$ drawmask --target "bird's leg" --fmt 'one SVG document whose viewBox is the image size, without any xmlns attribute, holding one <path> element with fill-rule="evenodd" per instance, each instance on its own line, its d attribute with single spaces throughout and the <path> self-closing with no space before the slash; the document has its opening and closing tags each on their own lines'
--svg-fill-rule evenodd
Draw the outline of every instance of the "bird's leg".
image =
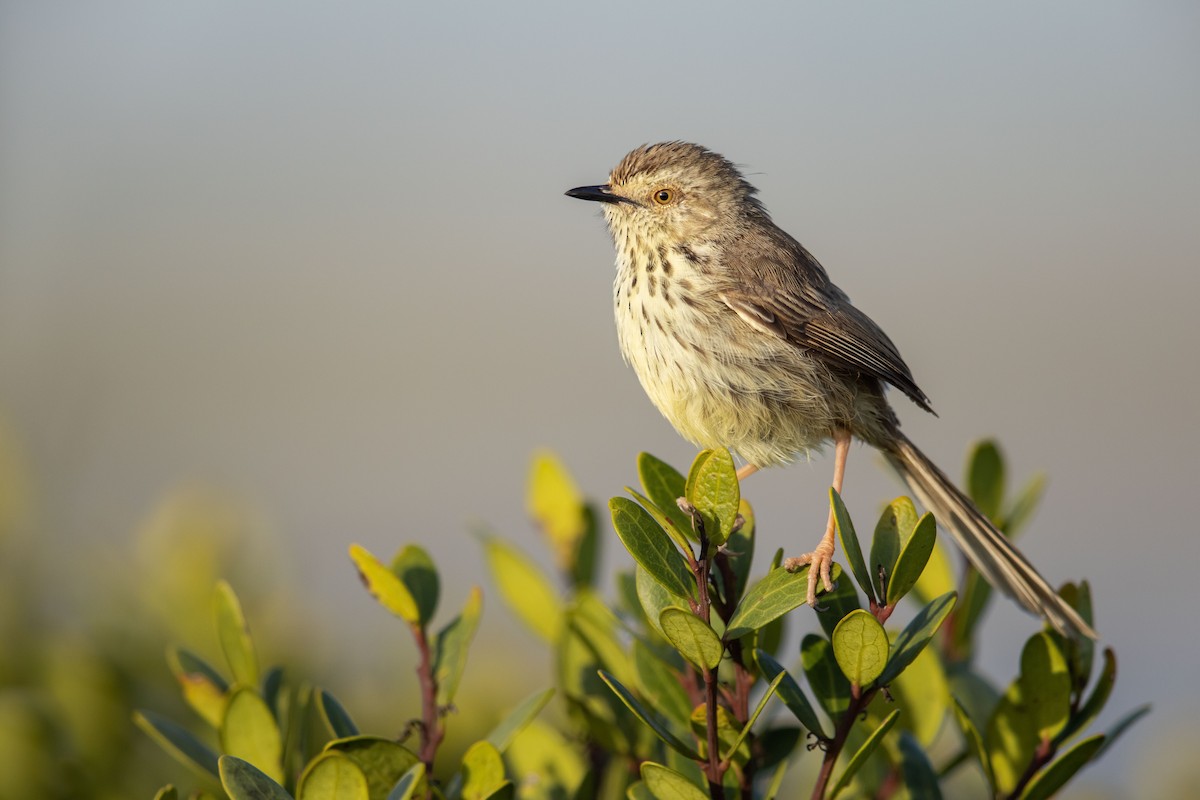
<svg viewBox="0 0 1200 800">
<path fill-rule="evenodd" d="M 739 483 L 759 470 L 758 466 L 751 464 L 747 464 L 737 470 L 736 474 Z"/>
<path fill-rule="evenodd" d="M 814 551 L 785 561 L 784 566 L 791 571 L 797 571 L 801 566 L 809 565 L 807 596 L 807 603 L 811 606 L 816 606 L 816 593 L 818 576 L 826 592 L 833 590 L 830 572 L 835 551 L 836 521 L 831 507 L 826 530 L 824 535 Z M 834 435 L 835 447 L 835 466 L 832 487 L 841 495 L 844 474 L 851 438 L 850 432 L 840 428 Z"/>
</svg>

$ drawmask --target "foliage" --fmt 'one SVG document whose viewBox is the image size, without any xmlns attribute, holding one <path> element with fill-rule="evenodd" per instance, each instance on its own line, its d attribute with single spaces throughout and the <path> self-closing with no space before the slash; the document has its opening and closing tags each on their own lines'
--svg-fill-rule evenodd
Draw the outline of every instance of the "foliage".
<svg viewBox="0 0 1200 800">
<path fill-rule="evenodd" d="M 214 614 L 226 665 L 223 672 L 183 649 L 172 649 L 169 663 L 187 703 L 212 729 L 218 748 L 153 711 L 138 712 L 136 723 L 182 763 L 210 782 L 195 797 L 268 798 L 527 798 L 531 800 L 780 797 L 787 769 L 809 762 L 813 797 L 938 797 L 955 772 L 970 763 L 996 798 L 1050 798 L 1147 710 L 1138 708 L 1107 733 L 1087 732 L 1114 687 L 1117 659 L 1110 648 L 1097 656 L 1094 645 L 1043 630 L 1030 637 L 1020 655 L 1018 676 L 1001 692 L 971 664 L 989 591 L 969 568 L 956 588 L 933 521 L 902 496 L 884 507 L 866 555 L 849 513 L 835 490 L 829 496 L 847 569 L 834 568 L 835 589 L 821 596 L 813 629 L 802 636 L 796 667 L 783 667 L 786 621 L 806 619 L 807 568 L 789 573 L 776 552 L 760 575 L 752 565 L 758 533 L 727 451 L 703 451 L 686 476 L 646 453 L 638 459 L 639 488 L 608 503 L 615 534 L 633 559 L 634 569 L 618 574 L 615 601 L 605 602 L 594 585 L 600 537 L 598 516 L 562 466 L 548 453 L 536 457 L 527 507 L 544 533 L 558 572 L 557 581 L 501 537 L 481 536 L 485 556 L 504 603 L 551 649 L 558 686 L 532 696 L 448 770 L 434 762 L 482 609 L 481 592 L 472 589 L 460 615 L 436 630 L 432 626 L 440 598 L 439 571 L 422 548 L 407 545 L 387 564 L 357 545 L 349 553 L 368 591 L 408 628 L 418 652 L 422 714 L 403 741 L 363 734 L 340 702 L 319 686 L 288 683 L 281 668 L 262 669 L 240 605 L 228 583 L 217 585 Z M 1042 487 L 1037 480 L 1006 505 L 1004 462 L 994 444 L 983 443 L 969 461 L 967 486 L 982 507 L 1010 532 L 1028 518 Z M 1063 586 L 1063 597 L 1092 623 L 1092 601 L 1087 583 Z M 566 713 L 565 730 L 534 719 L 556 692 Z M 903 626 L 888 625 L 905 604 Z"/>
</svg>

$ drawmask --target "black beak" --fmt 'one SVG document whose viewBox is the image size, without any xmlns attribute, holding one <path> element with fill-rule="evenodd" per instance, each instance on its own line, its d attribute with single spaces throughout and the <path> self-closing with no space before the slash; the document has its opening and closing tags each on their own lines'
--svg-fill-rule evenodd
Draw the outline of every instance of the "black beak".
<svg viewBox="0 0 1200 800">
<path fill-rule="evenodd" d="M 638 205 L 635 201 L 619 195 L 613 194 L 610 186 L 606 185 L 584 186 L 571 189 L 564 193 L 568 196 L 583 200 L 611 203 L 628 203 Z"/>
</svg>

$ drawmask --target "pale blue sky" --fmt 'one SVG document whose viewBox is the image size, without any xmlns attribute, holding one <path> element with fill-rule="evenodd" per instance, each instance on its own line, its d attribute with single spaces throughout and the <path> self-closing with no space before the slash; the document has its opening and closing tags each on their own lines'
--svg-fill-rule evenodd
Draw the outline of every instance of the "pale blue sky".
<svg viewBox="0 0 1200 800">
<path fill-rule="evenodd" d="M 764 4 L 753 8 L 694 3 L 476 4 L 148 3 L 9 3 L 0 8 L 0 411 L 23 440 L 43 494 L 47 524 L 61 536 L 122 540 L 161 493 L 185 478 L 227 487 L 259 502 L 298 552 L 299 585 L 312 605 L 366 602 L 341 566 L 350 540 L 386 553 L 410 538 L 428 545 L 441 562 L 463 561 L 463 580 L 481 579 L 466 521 L 482 517 L 534 549 L 521 504 L 527 455 L 536 445 L 554 446 L 599 501 L 621 491 L 642 448 L 684 465 L 693 453 L 656 414 L 619 358 L 611 318 L 612 252 L 596 210 L 561 196 L 567 187 L 600 181 L 630 147 L 665 138 L 694 139 L 742 163 L 778 222 L 807 245 L 854 300 L 890 333 L 942 417 L 935 419 L 896 398 L 907 431 L 955 474 L 971 438 L 999 435 L 1019 474 L 1048 469 L 1052 492 L 1023 546 L 1051 579 L 1091 578 L 1102 632 L 1123 659 L 1113 710 L 1154 700 L 1160 720 L 1192 720 L 1200 710 L 1192 670 L 1161 666 L 1200 663 L 1196 639 L 1160 632 L 1189 619 L 1199 547 L 1190 500 L 1200 471 L 1198 273 L 1200 213 L 1200 12 L 1194 3 Z M 772 544 L 807 550 L 819 530 L 830 465 L 823 460 L 757 477 L 748 489 Z M 853 451 L 846 500 L 866 517 L 898 488 L 867 450 Z M 998 607 L 985 660 L 1005 676 L 1033 620 Z M 1149 741 L 1130 739 L 1092 779 L 1123 775 Z"/>
</svg>

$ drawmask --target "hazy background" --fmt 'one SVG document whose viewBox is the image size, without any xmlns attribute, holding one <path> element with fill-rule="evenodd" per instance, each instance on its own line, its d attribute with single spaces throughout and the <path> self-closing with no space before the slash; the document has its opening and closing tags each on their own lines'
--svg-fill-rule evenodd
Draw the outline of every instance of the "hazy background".
<svg viewBox="0 0 1200 800">
<path fill-rule="evenodd" d="M 374 670 L 405 648 L 394 625 L 357 586 L 345 550 L 355 540 L 383 555 L 416 540 L 457 576 L 446 600 L 458 604 L 469 582 L 485 581 L 469 524 L 483 519 L 531 551 L 539 546 L 523 515 L 523 490 L 530 451 L 546 444 L 562 455 L 587 492 L 602 502 L 635 479 L 634 454 L 645 448 L 684 467 L 694 453 L 655 412 L 620 359 L 611 320 L 612 249 L 595 208 L 561 196 L 565 188 L 601 181 L 629 148 L 668 137 L 700 141 L 744 166 L 777 221 L 806 244 L 840 284 L 895 340 L 941 416 L 935 419 L 896 396 L 906 431 L 955 475 L 972 438 L 998 435 L 1020 479 L 1045 468 L 1051 492 L 1022 546 L 1050 579 L 1090 578 L 1102 636 L 1119 654 L 1121 673 L 1107 719 L 1148 700 L 1156 712 L 1081 783 L 1118 796 L 1160 769 L 1151 753 L 1199 714 L 1194 578 L 1200 558 L 1194 492 L 1200 474 L 1198 262 L 1200 232 L 1200 6 L 1180 3 L 852 4 L 729 8 L 698 3 L 488 4 L 133 3 L 0 5 L 0 415 L 20 445 L 36 492 L 37 541 L 47 560 L 103 551 L 118 565 L 154 504 L 179 484 L 215 487 L 260 510 L 293 602 L 321 620 L 313 650 L 338 667 Z M 755 477 L 747 488 L 769 545 L 808 550 L 820 532 L 831 464 L 823 459 Z M 854 449 L 845 493 L 852 512 L 869 521 L 898 487 L 868 450 Z M 1035 622 L 1006 604 L 995 608 L 984 662 L 1005 679 Z M 491 624 L 507 616 L 487 583 Z M 383 655 L 369 643 L 396 638 Z"/>
</svg>

